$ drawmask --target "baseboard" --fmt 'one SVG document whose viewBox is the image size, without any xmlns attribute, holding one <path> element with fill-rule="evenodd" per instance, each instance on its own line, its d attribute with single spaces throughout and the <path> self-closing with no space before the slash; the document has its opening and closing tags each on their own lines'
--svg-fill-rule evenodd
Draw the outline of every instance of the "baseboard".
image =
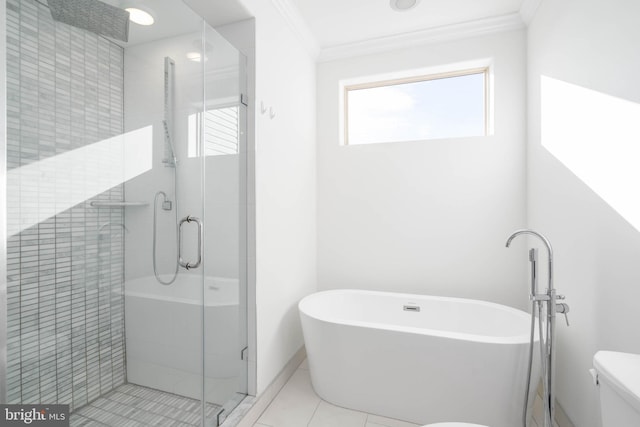
<svg viewBox="0 0 640 427">
<path fill-rule="evenodd" d="M 250 409 L 248 409 L 240 421 L 234 421 L 234 427 L 253 427 L 262 414 L 277 395 L 306 357 L 306 351 L 304 345 L 293 356 L 276 377 L 259 396 L 256 397 Z M 226 422 L 221 426 L 226 427 Z"/>
<path fill-rule="evenodd" d="M 556 399 L 555 404 L 555 420 L 554 420 L 558 427 L 575 427 L 574 425 L 562 407 Z M 542 399 L 543 394 L 542 383 L 541 381 L 538 385 L 537 392 L 539 398 Z M 542 415 L 534 413 L 534 418 L 542 419 Z"/>
<path fill-rule="evenodd" d="M 559 427 L 575 427 L 560 404 L 556 401 L 556 402 L 555 420 L 558 426 Z"/>
</svg>

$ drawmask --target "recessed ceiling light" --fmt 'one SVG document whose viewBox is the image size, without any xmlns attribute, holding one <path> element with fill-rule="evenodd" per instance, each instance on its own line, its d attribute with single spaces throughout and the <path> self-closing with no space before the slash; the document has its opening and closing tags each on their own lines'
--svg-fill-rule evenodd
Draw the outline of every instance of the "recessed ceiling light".
<svg viewBox="0 0 640 427">
<path fill-rule="evenodd" d="M 418 4 L 419 0 L 390 0 L 390 6 L 393 10 L 400 11 L 405 11 L 413 8 Z"/>
<path fill-rule="evenodd" d="M 148 12 L 138 8 L 130 7 L 124 9 L 129 12 L 130 16 L 130 21 L 140 25 L 147 26 L 154 24 L 155 21 L 153 16 Z"/>
<path fill-rule="evenodd" d="M 202 57 L 201 53 L 199 52 L 197 52 L 193 51 L 195 52 L 190 52 L 186 53 L 186 55 L 187 59 L 188 59 L 195 62 L 200 62 Z"/>
</svg>

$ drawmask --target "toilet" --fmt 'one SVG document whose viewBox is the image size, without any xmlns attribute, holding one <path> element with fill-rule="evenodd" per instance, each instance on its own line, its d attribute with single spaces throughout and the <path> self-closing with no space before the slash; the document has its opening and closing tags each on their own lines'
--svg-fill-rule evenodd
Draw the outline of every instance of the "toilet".
<svg viewBox="0 0 640 427">
<path fill-rule="evenodd" d="M 600 351 L 595 354 L 593 361 L 594 368 L 592 372 L 595 384 L 598 386 L 603 427 L 635 427 L 640 426 L 640 355 L 626 353 L 606 351 Z"/>
<path fill-rule="evenodd" d="M 640 355 L 627 353 L 607 351 L 599 351 L 594 355 L 592 374 L 599 393 L 602 421 L 602 427 L 640 427 Z M 446 422 L 426 425 L 422 427 L 488 427 L 476 424 L 453 422 Z"/>
</svg>

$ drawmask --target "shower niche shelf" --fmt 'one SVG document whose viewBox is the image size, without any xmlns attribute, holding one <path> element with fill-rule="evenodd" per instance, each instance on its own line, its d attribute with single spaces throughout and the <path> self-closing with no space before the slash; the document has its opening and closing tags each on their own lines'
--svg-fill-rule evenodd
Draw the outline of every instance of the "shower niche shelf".
<svg viewBox="0 0 640 427">
<path fill-rule="evenodd" d="M 90 206 L 98 208 L 115 208 L 134 207 L 138 207 L 147 206 L 150 204 L 146 202 L 122 201 L 90 201 Z"/>
</svg>

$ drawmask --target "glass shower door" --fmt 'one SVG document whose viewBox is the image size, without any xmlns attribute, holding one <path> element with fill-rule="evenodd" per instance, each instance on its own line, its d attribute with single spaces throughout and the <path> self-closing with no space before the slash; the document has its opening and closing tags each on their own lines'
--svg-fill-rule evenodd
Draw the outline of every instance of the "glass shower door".
<svg viewBox="0 0 640 427">
<path fill-rule="evenodd" d="M 126 222 L 139 231 L 127 241 L 133 262 L 127 265 L 128 279 L 125 287 L 131 291 L 126 307 L 128 380 L 133 383 L 202 401 L 201 414 L 206 425 L 219 425 L 246 394 L 246 348 L 245 259 L 243 203 L 245 182 L 241 177 L 245 173 L 243 148 L 246 108 L 240 101 L 240 89 L 245 71 L 240 53 L 214 30 L 202 21 L 188 32 L 157 41 L 158 45 L 146 43 L 126 49 L 131 55 L 131 68 L 148 69 L 151 63 L 163 65 L 162 81 L 153 84 L 163 95 L 140 89 L 149 86 L 149 77 L 142 71 L 137 80 L 130 79 L 131 105 L 140 104 L 142 108 L 131 108 L 132 121 L 153 111 L 154 145 L 154 167 L 152 173 L 126 185 L 127 197 L 152 197 L 150 210 L 127 210 Z M 138 300 L 136 287 L 140 278 L 151 287 L 154 301 Z M 144 230 L 151 229 L 151 239 L 144 237 Z M 180 264 L 176 273 L 175 263 L 176 258 Z"/>
<path fill-rule="evenodd" d="M 213 426 L 219 425 L 247 394 L 246 261 L 246 60 L 242 54 L 213 29 L 207 26 L 203 48 L 205 83 L 204 112 L 197 118 L 202 130 L 200 151 L 204 167 L 204 219 L 205 223 L 204 304 L 204 400 L 208 406 L 216 405 L 220 407 L 207 422 Z"/>
</svg>

